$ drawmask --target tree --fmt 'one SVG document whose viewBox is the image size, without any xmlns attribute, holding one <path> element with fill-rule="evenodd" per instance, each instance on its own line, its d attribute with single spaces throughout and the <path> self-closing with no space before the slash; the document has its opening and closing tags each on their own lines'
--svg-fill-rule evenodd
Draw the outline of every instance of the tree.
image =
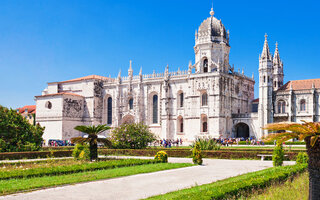
<svg viewBox="0 0 320 200">
<path fill-rule="evenodd" d="M 24 151 L 28 151 L 39 150 L 41 146 L 42 141 L 43 141 L 42 137 L 44 129 L 44 127 L 41 127 L 39 124 L 35 125 L 30 124 L 28 121 L 15 110 L 6 108 L 0 105 L 0 151 L 5 152 Z"/>
<path fill-rule="evenodd" d="M 88 134 L 88 138 L 84 138 L 80 137 L 73 138 L 70 140 L 74 143 L 82 143 L 86 142 L 89 143 L 90 155 L 90 161 L 97 160 L 98 156 L 97 147 L 98 142 L 102 142 L 106 144 L 106 145 L 110 145 L 110 141 L 108 139 L 102 138 L 98 138 L 98 134 L 99 134 L 111 128 L 106 125 L 100 125 L 94 126 L 96 125 L 92 125 L 84 126 L 86 125 L 82 125 L 80 126 L 76 126 L 74 129 L 84 133 Z"/>
<path fill-rule="evenodd" d="M 142 123 L 130 123 L 126 124 L 122 124 L 121 126 L 114 129 L 111 135 L 111 141 L 114 148 L 125 149 L 142 149 L 147 147 L 148 143 L 154 142 L 156 138 L 154 134 L 149 130 L 148 126 L 147 126 Z"/>
<path fill-rule="evenodd" d="M 276 140 L 280 142 L 284 142 L 290 139 L 297 138 L 306 142 L 307 153 L 309 157 L 308 167 L 309 175 L 309 200 L 319 199 L 320 187 L 320 143 L 319 139 L 320 133 L 320 122 L 305 122 L 304 120 L 302 124 L 296 123 L 281 123 L 269 124 L 264 128 L 271 131 L 283 131 L 285 132 L 273 133 L 269 134 L 266 138 L 266 141 L 271 141 Z"/>
<path fill-rule="evenodd" d="M 273 166 L 282 166 L 283 164 L 284 156 L 284 152 L 283 148 L 282 143 L 278 141 L 276 147 L 274 149 L 272 158 L 273 162 Z"/>
</svg>

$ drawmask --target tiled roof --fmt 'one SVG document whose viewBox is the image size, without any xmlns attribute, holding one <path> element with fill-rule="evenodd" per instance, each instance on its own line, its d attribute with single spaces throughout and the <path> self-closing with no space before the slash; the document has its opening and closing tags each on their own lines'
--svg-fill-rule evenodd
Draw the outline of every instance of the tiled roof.
<svg viewBox="0 0 320 200">
<path fill-rule="evenodd" d="M 291 89 L 292 86 L 292 90 L 307 90 L 312 89 L 313 85 L 315 89 L 316 88 L 320 88 L 320 79 L 308 79 L 306 80 L 295 80 L 287 82 L 287 83 L 280 88 L 278 89 L 281 91 L 287 91 Z"/>
<path fill-rule="evenodd" d="M 105 76 L 94 75 L 90 75 L 88 76 L 78 78 L 65 81 L 59 82 L 57 83 L 62 83 L 75 82 L 85 80 L 95 79 L 100 80 L 109 80 L 113 78 L 103 77 Z"/>
<path fill-rule="evenodd" d="M 47 94 L 38 96 L 35 97 L 39 97 L 54 96 L 65 95 L 69 95 L 83 97 L 82 95 L 71 93 L 66 92 L 62 92 L 60 93 Z"/>
<path fill-rule="evenodd" d="M 29 114 L 33 114 L 36 113 L 36 105 L 28 105 L 21 108 L 16 109 L 19 110 L 19 113 L 24 113 L 26 109 L 27 109 L 27 110 Z"/>
</svg>

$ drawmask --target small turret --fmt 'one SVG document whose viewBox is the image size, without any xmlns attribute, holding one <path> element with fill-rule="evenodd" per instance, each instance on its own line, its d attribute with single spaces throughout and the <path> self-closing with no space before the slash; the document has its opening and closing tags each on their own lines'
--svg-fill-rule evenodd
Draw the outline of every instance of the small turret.
<svg viewBox="0 0 320 200">
<path fill-rule="evenodd" d="M 130 60 L 130 63 L 128 71 L 128 76 L 131 77 L 133 76 L 132 61 L 133 60 Z"/>
</svg>

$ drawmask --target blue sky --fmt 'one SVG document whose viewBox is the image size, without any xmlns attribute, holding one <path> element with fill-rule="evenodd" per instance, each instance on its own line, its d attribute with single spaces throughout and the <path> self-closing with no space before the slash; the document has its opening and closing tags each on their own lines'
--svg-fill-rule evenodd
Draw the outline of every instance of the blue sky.
<svg viewBox="0 0 320 200">
<path fill-rule="evenodd" d="M 134 74 L 138 74 L 141 66 L 144 73 L 163 72 L 168 63 L 170 71 L 187 68 L 189 60 L 194 61 L 194 33 L 203 20 L 208 17 L 211 6 L 211 0 L 166 0 L 156 1 L 132 0 L 102 1 L 89 0 L 85 1 L 45 0 L 41 1 L 21 0 L 0 0 L 0 105 L 15 108 L 25 105 L 34 104 L 34 96 L 39 95 L 46 86 L 47 82 L 66 80 L 93 74 L 116 77 L 120 69 L 125 76 L 132 58 Z M 290 1 L 271 0 L 267 1 L 240 1 L 236 0 L 222 1 L 214 0 L 215 17 L 221 19 L 226 28 L 230 30 L 230 64 L 234 64 L 236 68 L 244 68 L 245 74 L 249 76 L 254 72 L 256 81 L 258 76 L 258 56 L 261 52 L 265 33 L 269 34 L 269 44 L 273 54 L 276 42 L 279 42 L 280 55 L 284 63 L 285 81 L 301 79 L 320 78 L 319 39 L 320 27 L 319 2 L 310 0 L 298 1 L 294 0 Z M 255 94 L 259 95 L 256 83 Z"/>
</svg>

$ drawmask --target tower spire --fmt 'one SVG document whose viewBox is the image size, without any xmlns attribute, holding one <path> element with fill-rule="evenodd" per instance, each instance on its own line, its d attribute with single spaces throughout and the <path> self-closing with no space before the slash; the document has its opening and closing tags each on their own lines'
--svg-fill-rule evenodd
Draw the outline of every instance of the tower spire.
<svg viewBox="0 0 320 200">
<path fill-rule="evenodd" d="M 212 16 L 214 15 L 213 6 L 213 0 L 212 1 L 212 5 L 210 13 L 211 17 Z"/>
<path fill-rule="evenodd" d="M 261 56 L 262 59 L 266 59 L 265 58 L 270 60 L 272 59 L 271 56 L 268 44 L 268 40 L 267 39 L 268 35 L 266 33 L 265 35 L 265 39 L 263 49 Z"/>
<path fill-rule="evenodd" d="M 280 64 L 281 61 L 280 58 L 278 47 L 278 42 L 276 42 L 276 47 L 274 55 L 273 62 L 275 64 Z"/>
</svg>

